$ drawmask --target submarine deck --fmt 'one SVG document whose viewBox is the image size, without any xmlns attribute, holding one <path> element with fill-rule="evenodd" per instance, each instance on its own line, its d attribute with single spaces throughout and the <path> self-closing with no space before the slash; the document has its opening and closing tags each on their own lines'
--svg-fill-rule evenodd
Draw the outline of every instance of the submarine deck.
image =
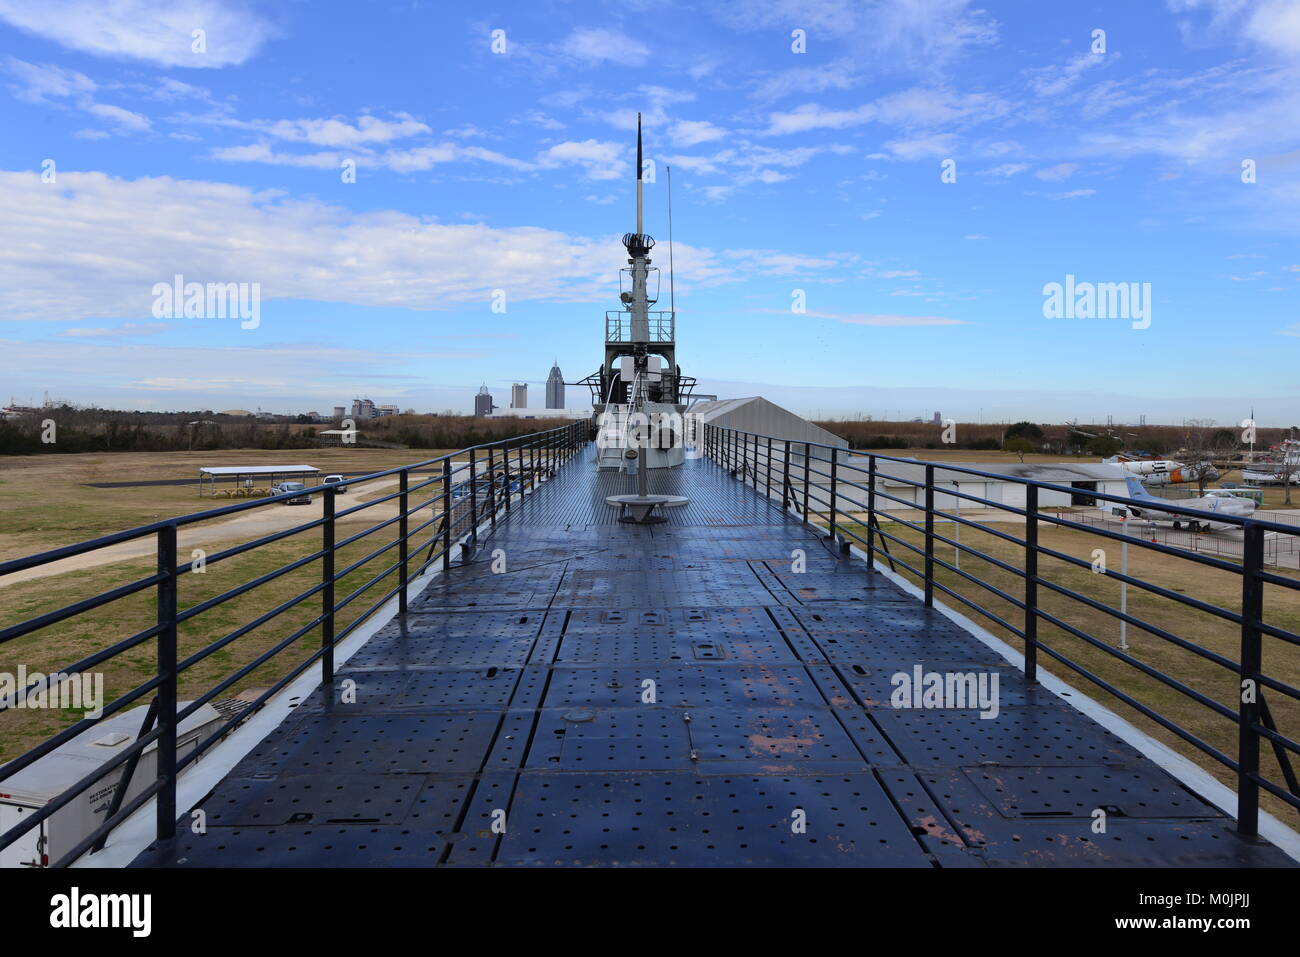
<svg viewBox="0 0 1300 957">
<path fill-rule="evenodd" d="M 187 816 L 176 841 L 144 850 L 133 866 L 431 866 L 621 865 L 626 866 L 1250 866 L 1294 863 L 1274 846 L 1241 840 L 1226 816 L 1063 698 L 1032 684 L 990 646 L 855 559 L 839 560 L 815 531 L 707 459 L 651 474 L 651 491 L 690 496 L 661 526 L 622 526 L 604 496 L 629 491 L 629 477 L 595 470 L 590 453 L 575 456 L 482 537 L 476 558 L 434 579 L 418 599 L 339 666 L 333 688 L 318 689 L 238 764 L 203 801 L 207 833 L 191 834 Z M 998 676 L 997 716 L 982 717 L 979 708 L 894 708 L 892 675 L 926 671 Z M 1108 812 L 1105 834 L 1092 832 L 1096 808 Z M 801 549 L 807 570 L 791 568 Z"/>
</svg>

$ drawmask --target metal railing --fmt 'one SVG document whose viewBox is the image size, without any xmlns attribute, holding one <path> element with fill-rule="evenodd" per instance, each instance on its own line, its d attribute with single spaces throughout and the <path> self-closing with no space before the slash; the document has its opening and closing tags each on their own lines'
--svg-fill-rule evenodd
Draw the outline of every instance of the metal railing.
<svg viewBox="0 0 1300 957">
<path fill-rule="evenodd" d="M 649 342 L 669 343 L 674 341 L 675 329 L 675 314 L 670 311 L 648 311 L 647 316 Z M 611 310 L 606 312 L 606 342 L 632 342 L 632 312 L 625 310 Z"/>
<path fill-rule="evenodd" d="M 135 648 L 155 644 L 157 664 L 153 675 L 105 704 L 99 717 L 82 719 L 0 767 L 0 792 L 6 780 L 132 703 L 149 701 L 148 715 L 133 742 L 0 836 L 2 850 L 120 767 L 124 769 L 106 819 L 51 865 L 67 866 L 88 851 L 101 847 L 111 830 L 155 797 L 157 840 L 175 837 L 177 777 L 185 768 L 311 666 L 319 663 L 322 686 L 334 681 L 334 649 L 396 595 L 398 614 L 406 614 L 408 585 L 440 562 L 445 573 L 457 545 L 475 546 L 480 526 L 496 522 L 588 441 L 588 423 L 574 422 L 561 428 L 488 443 L 421 462 L 307 489 L 310 494 L 323 496 L 322 517 L 202 557 L 202 569 L 313 530 L 319 530 L 321 547 L 273 570 L 181 610 L 178 605 L 178 583 L 200 563 L 178 560 L 178 529 L 199 523 L 281 504 L 304 493 L 290 492 L 170 519 L 18 559 L 0 562 L 0 585 L 10 575 L 143 539 L 155 539 L 156 571 L 140 579 L 0 629 L 0 646 L 54 625 L 87 615 L 134 594 L 156 594 L 156 623 L 129 637 L 97 649 L 0 699 L 0 720 L 28 701 Z M 178 633 L 205 613 L 295 571 L 319 565 L 318 582 L 183 658 L 178 649 Z M 198 710 L 315 631 L 320 634 L 317 648 L 178 759 L 177 728 Z M 186 672 L 250 633 L 314 597 L 320 612 L 182 707 L 178 706 L 178 681 Z M 341 509 L 336 497 L 346 487 L 396 478 L 398 490 Z M 382 504 L 396 502 L 396 514 L 358 532 L 339 537 L 340 522 Z M 124 800 L 134 768 L 147 749 L 156 744 L 158 758 L 155 778 L 130 800 Z M 335 629 L 341 611 L 386 579 L 392 585 L 342 629 Z M 336 596 L 336 584 L 396 551 L 396 559 L 344 596 Z M 385 529 L 393 529 L 393 538 L 354 561 L 343 562 L 341 551 Z"/>
<path fill-rule="evenodd" d="M 1213 522 L 1241 527 L 1243 535 L 1240 563 L 1080 521 L 1039 506 L 1042 495 L 1068 503 L 1079 489 L 966 467 L 869 453 L 856 455 L 836 446 L 777 438 L 705 424 L 702 451 L 740 480 L 826 535 L 846 554 L 854 542 L 863 548 L 870 569 L 883 560 L 896 572 L 901 566 L 918 584 L 928 607 L 939 591 L 1021 642 L 1026 679 L 1036 683 L 1040 652 L 1097 686 L 1224 767 L 1236 778 L 1238 832 L 1257 836 L 1261 790 L 1300 811 L 1300 789 L 1292 763 L 1300 744 L 1279 731 L 1264 693 L 1300 702 L 1300 688 L 1263 671 L 1265 637 L 1291 656 L 1300 654 L 1298 634 L 1264 620 L 1264 586 L 1300 592 L 1300 580 L 1264 570 L 1265 533 L 1297 536 L 1297 526 L 1213 513 Z M 1040 542 L 1040 526 L 1082 533 L 1226 573 L 1236 579 L 1239 608 L 1224 607 L 1118 570 L 1104 569 L 1106 577 L 1229 624 L 1238 634 L 1236 659 L 1175 634 L 1173 630 L 1086 595 L 1040 573 L 1040 557 L 1096 573 L 1096 564 Z M 1038 596 L 1067 599 L 1070 608 L 1102 613 L 1237 677 L 1231 707 L 1192 686 L 1191 681 L 1166 673 L 1043 606 Z M 1068 654 L 1040 634 L 1040 624 L 1122 663 L 1123 678 L 1151 679 L 1235 726 L 1235 747 L 1218 747 Z M 993 481 L 1023 488 L 1024 506 L 986 499 L 959 489 L 966 475 L 974 482 Z M 959 541 L 965 527 L 1019 550 L 1020 562 L 1008 561 Z M 1020 582 L 1019 595 L 979 577 L 959 560 L 968 554 Z M 1021 523 L 1021 537 L 959 513 L 964 503 L 1008 514 L 1013 529 Z M 961 585 L 1013 608 L 1002 615 L 954 588 Z M 1283 781 L 1270 780 L 1261 770 L 1261 749 L 1271 748 Z M 1168 500 L 1161 510 L 1204 520 L 1211 515 Z M 923 521 L 912 521 L 881 508 L 889 503 L 923 513 Z M 1089 498 L 1130 505 L 1129 498 L 1089 490 Z M 936 493 L 958 506 L 953 513 L 936 507 Z M 953 524 L 953 538 L 936 531 L 936 519 Z M 937 544 L 953 548 L 953 562 L 936 553 Z M 885 488 L 911 491 L 908 499 Z M 936 484 L 936 470 L 947 478 Z"/>
</svg>

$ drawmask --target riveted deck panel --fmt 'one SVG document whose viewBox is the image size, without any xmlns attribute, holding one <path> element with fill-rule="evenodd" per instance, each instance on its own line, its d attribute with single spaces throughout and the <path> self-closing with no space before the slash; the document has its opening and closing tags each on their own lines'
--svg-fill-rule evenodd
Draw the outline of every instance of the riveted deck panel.
<svg viewBox="0 0 1300 957">
<path fill-rule="evenodd" d="M 839 560 L 815 532 L 708 460 L 650 474 L 650 491 L 690 497 L 658 527 L 623 526 L 605 496 L 632 491 L 633 478 L 597 469 L 583 454 L 511 508 L 466 564 L 452 567 L 340 667 L 332 686 L 315 690 L 205 797 L 206 831 L 142 853 L 138 866 L 870 866 L 917 867 L 1283 865 L 1291 860 L 1270 845 L 1239 840 L 1230 820 L 1064 699 L 1033 685 L 977 638 L 853 560 Z M 897 707 L 894 678 L 917 669 L 969 677 L 962 706 Z M 996 676 L 996 709 L 987 697 Z"/>
</svg>

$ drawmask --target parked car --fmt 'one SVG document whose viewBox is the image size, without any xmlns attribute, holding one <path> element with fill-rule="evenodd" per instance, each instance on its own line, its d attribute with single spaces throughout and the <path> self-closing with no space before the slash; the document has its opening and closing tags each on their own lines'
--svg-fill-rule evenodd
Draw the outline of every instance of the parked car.
<svg viewBox="0 0 1300 957">
<path fill-rule="evenodd" d="M 272 486 L 271 492 L 272 496 L 293 492 L 301 492 L 304 493 L 284 501 L 286 505 L 311 504 L 311 495 L 306 493 L 306 486 L 300 482 L 288 481 Z"/>
<path fill-rule="evenodd" d="M 344 481 L 344 476 L 341 474 L 329 474 L 324 477 L 324 484 L 340 483 Z M 346 492 L 349 487 L 345 486 L 336 490 L 336 494 L 342 494 Z"/>
</svg>

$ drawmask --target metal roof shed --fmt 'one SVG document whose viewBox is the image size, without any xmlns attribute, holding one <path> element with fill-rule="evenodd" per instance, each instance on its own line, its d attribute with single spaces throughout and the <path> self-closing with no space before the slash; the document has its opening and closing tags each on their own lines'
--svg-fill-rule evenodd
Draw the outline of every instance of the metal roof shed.
<svg viewBox="0 0 1300 957">
<path fill-rule="evenodd" d="M 242 484 L 249 484 L 256 479 L 267 479 L 273 481 L 280 478 L 291 477 L 305 478 L 319 474 L 320 470 L 310 465 L 292 465 L 260 466 L 232 466 L 202 467 L 199 471 L 199 493 L 201 497 L 206 487 L 210 494 L 215 494 L 217 481 L 221 479 L 230 479 L 234 487 L 238 487 Z"/>
<path fill-rule="evenodd" d="M 802 448 L 793 444 L 807 442 L 847 449 L 848 441 L 761 397 L 748 397 L 699 403 L 686 412 L 687 432 L 698 444 L 703 438 L 702 424 L 713 425 L 792 441 L 791 458 L 802 457 Z M 829 459 L 829 452 L 824 449 L 812 449 L 812 458 Z"/>
</svg>

